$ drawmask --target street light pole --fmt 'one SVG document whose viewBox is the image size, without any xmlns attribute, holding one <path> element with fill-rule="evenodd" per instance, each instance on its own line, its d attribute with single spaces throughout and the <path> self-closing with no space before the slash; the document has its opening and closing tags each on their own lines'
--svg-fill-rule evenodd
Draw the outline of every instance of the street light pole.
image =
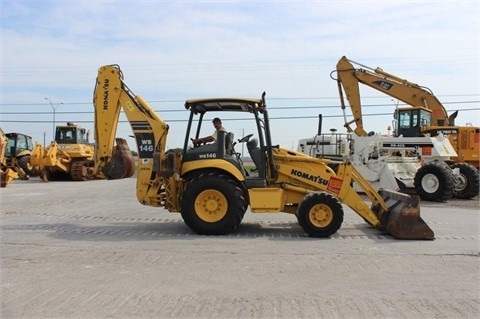
<svg viewBox="0 0 480 319">
<path fill-rule="evenodd" d="M 63 104 L 62 102 L 54 104 L 50 99 L 46 97 L 45 100 L 47 100 L 51 106 L 53 111 L 53 137 L 52 141 L 56 140 L 55 139 L 55 133 L 56 123 L 55 119 L 56 111 L 56 106 L 60 105 L 58 104 Z"/>
</svg>

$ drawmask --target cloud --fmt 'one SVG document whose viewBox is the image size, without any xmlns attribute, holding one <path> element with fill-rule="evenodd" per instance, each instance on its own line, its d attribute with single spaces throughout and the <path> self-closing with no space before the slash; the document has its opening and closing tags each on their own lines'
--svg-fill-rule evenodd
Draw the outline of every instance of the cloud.
<svg viewBox="0 0 480 319">
<path fill-rule="evenodd" d="M 22 104 L 21 111 L 40 110 L 46 114 L 31 116 L 45 123 L 23 125 L 18 122 L 0 122 L 2 126 L 22 127 L 26 131 L 34 129 L 36 135 L 44 130 L 51 131 L 51 117 L 45 97 L 64 102 L 63 111 L 92 111 L 91 100 L 98 67 L 107 64 L 120 64 L 130 88 L 148 101 L 181 100 L 196 97 L 219 96 L 258 96 L 266 89 L 271 107 L 288 108 L 271 110 L 271 116 L 285 117 L 289 114 L 301 114 L 312 119 L 294 120 L 291 132 L 284 129 L 286 120 L 281 120 L 275 138 L 290 147 L 292 140 L 315 134 L 316 117 L 320 111 L 328 115 L 339 115 L 337 86 L 329 75 L 342 55 L 369 66 L 382 68 L 388 72 L 428 87 L 442 100 L 442 96 L 457 95 L 456 99 L 477 100 L 472 106 L 479 108 L 479 3 L 472 1 L 454 2 L 390 1 L 379 2 L 349 1 L 306 1 L 294 2 L 272 1 L 80 1 L 76 2 L 40 1 L 36 2 L 2 1 L 2 31 L 1 94 L 2 112 L 11 112 Z M 380 112 L 391 112 L 391 98 L 375 92 L 368 92 L 384 105 Z M 473 121 L 478 125 L 478 111 L 460 112 L 458 123 Z M 384 131 L 392 117 L 386 116 L 375 121 L 371 130 Z M 92 121 L 92 114 L 60 114 L 57 118 L 67 117 L 71 120 Z M 343 118 L 328 118 L 328 125 L 342 129 Z M 294 109 L 306 105 L 333 106 L 327 109 Z M 282 97 L 298 98 L 317 97 L 325 99 L 280 101 Z M 3 121 L 19 117 L 2 114 Z M 126 124 L 120 135 L 131 134 Z M 176 102 L 175 107 L 182 108 L 183 103 Z M 153 103 L 155 107 L 163 107 L 163 103 Z"/>
</svg>

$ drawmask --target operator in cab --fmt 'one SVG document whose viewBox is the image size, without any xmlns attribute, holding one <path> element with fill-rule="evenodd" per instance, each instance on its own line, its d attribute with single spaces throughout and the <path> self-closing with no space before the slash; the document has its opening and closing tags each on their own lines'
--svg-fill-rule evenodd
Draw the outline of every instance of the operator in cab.
<svg viewBox="0 0 480 319">
<path fill-rule="evenodd" d="M 191 140 L 194 145 L 198 145 L 207 143 L 214 142 L 217 140 L 217 133 L 218 131 L 222 131 L 226 132 L 225 128 L 222 125 L 221 119 L 217 117 L 215 118 L 214 118 L 212 122 L 215 128 L 215 130 L 212 135 L 201 138 L 195 139 L 191 138 Z"/>
</svg>

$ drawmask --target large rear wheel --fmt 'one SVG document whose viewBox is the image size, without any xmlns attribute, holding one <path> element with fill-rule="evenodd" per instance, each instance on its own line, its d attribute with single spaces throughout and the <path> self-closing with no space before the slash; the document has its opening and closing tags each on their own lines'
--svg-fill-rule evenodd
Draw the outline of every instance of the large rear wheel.
<svg viewBox="0 0 480 319">
<path fill-rule="evenodd" d="M 423 165 L 419 168 L 414 178 L 414 185 L 416 193 L 422 200 L 438 202 L 442 202 L 446 201 L 452 197 L 454 189 L 454 183 L 451 169 L 445 164 L 441 162 L 433 161 L 435 162 L 430 162 Z"/>
<path fill-rule="evenodd" d="M 299 224 L 307 234 L 313 237 L 328 237 L 335 233 L 340 227 L 343 222 L 344 213 L 343 212 L 343 208 L 338 199 L 328 193 L 320 192 L 314 192 L 305 196 L 299 204 L 297 211 L 297 219 Z"/>
<path fill-rule="evenodd" d="M 190 180 L 183 191 L 181 207 L 181 215 L 186 225 L 196 233 L 206 235 L 222 235 L 230 233 L 236 229 L 244 216 L 247 205 L 242 192 L 240 188 L 235 181 L 223 174 L 211 173 L 206 174 L 202 174 Z"/>
<path fill-rule="evenodd" d="M 474 166 L 464 162 L 460 163 L 456 163 L 452 165 L 452 168 L 459 168 L 460 175 L 458 177 L 458 181 L 455 185 L 454 196 L 460 199 L 471 199 L 479 194 L 479 183 L 480 175 L 478 171 Z"/>
<path fill-rule="evenodd" d="M 33 175 L 33 169 L 30 163 L 30 155 L 24 155 L 18 159 L 17 165 L 23 170 L 26 175 L 27 176 L 21 176 L 22 179 L 28 179 L 29 177 L 29 176 Z"/>
</svg>

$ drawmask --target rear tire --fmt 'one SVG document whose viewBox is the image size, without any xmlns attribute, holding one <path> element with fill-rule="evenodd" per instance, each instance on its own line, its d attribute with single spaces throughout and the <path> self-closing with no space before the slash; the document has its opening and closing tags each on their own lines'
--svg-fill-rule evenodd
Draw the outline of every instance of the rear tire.
<svg viewBox="0 0 480 319">
<path fill-rule="evenodd" d="M 206 235 L 222 235 L 227 234 L 235 230 L 242 220 L 246 210 L 247 205 L 244 197 L 242 191 L 235 181 L 225 175 L 214 173 L 202 174 L 190 180 L 183 191 L 181 205 L 181 215 L 186 225 L 193 231 L 199 234 Z"/>
<path fill-rule="evenodd" d="M 313 192 L 305 196 L 299 204 L 297 211 L 297 219 L 299 224 L 308 235 L 312 237 L 328 237 L 334 234 L 341 226 L 344 215 L 343 208 L 338 199 L 328 193 L 320 192 Z"/>
<path fill-rule="evenodd" d="M 414 185 L 416 193 L 422 200 L 438 202 L 442 202 L 446 201 L 452 197 L 454 189 L 453 175 L 449 167 L 445 163 L 435 161 L 424 164 L 420 167 L 414 178 Z"/>
<path fill-rule="evenodd" d="M 18 166 L 24 171 L 27 176 L 26 175 L 26 179 L 33 174 L 33 171 L 30 164 L 30 155 L 25 155 L 21 157 L 20 157 L 17 162 Z"/>
<path fill-rule="evenodd" d="M 460 176 L 458 176 L 460 183 L 455 184 L 454 197 L 461 199 L 471 199 L 479 194 L 480 175 L 478 171 L 474 166 L 467 163 L 461 162 L 463 163 L 456 163 L 451 166 L 453 168 L 459 168 Z"/>
</svg>

